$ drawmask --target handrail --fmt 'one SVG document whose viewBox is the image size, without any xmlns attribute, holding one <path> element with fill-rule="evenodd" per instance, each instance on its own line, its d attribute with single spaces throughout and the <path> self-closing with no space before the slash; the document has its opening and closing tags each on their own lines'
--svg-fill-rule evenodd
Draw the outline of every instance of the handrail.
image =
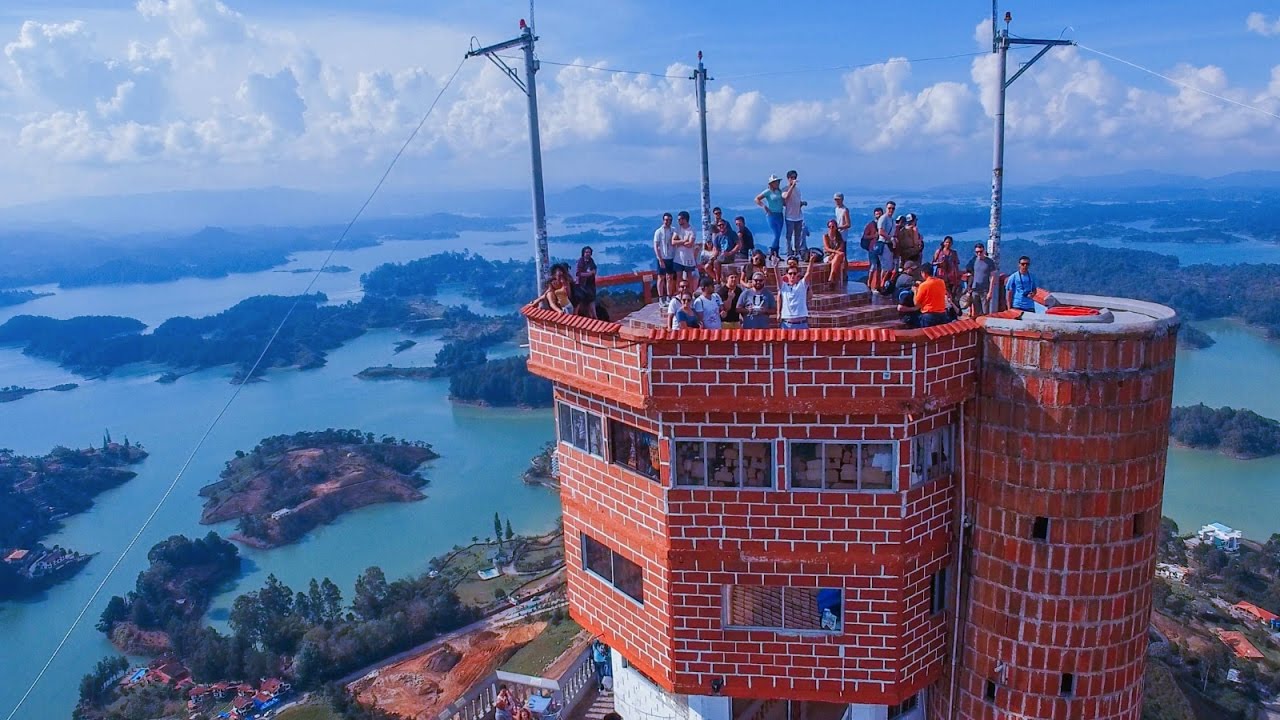
<svg viewBox="0 0 1280 720">
<path fill-rule="evenodd" d="M 478 682 L 463 696 L 449 705 L 437 715 L 437 720 L 490 720 L 494 715 L 498 685 L 505 684 L 510 689 L 514 700 L 522 706 L 527 700 L 529 688 L 552 692 L 552 698 L 561 705 L 560 718 L 566 717 L 583 698 L 591 686 L 591 677 L 595 674 L 591 656 L 591 648 L 589 644 L 558 679 L 550 679 L 497 670 Z"/>
</svg>

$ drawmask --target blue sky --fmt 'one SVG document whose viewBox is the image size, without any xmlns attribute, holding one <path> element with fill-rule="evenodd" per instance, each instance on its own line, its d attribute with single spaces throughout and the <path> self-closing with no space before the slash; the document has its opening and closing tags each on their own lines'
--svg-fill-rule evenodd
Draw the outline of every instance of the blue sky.
<svg viewBox="0 0 1280 720">
<path fill-rule="evenodd" d="M 472 34 L 485 44 L 513 36 L 528 2 L 339 1 L 152 0 L 93 2 L 8 2 L 0 12 L 0 158 L 11 171 L 0 182 L 5 204 L 109 192 L 278 186 L 344 191 L 367 187 L 454 69 Z M 710 113 L 713 178 L 744 183 L 791 166 L 826 182 L 872 185 L 883 176 L 901 188 L 984 181 L 989 171 L 993 57 L 981 54 L 990 6 L 986 2 L 808 3 L 563 0 L 536 8 L 542 59 L 684 76 L 701 48 L 712 73 Z M 1052 52 L 1010 90 L 1008 164 L 1010 182 L 1147 169 L 1205 175 L 1275 167 L 1280 155 L 1280 121 L 1187 90 L 1081 49 Z M 1012 4 L 1014 35 L 1064 36 L 1244 103 L 1280 113 L 1280 9 L 1271 4 L 1073 1 Z M 695 180 L 697 143 L 690 82 L 547 65 L 539 75 L 548 184 L 642 185 Z M 522 100 L 512 84 L 482 61 L 467 62 L 394 179 L 400 189 L 524 187 L 527 153 Z M 945 60 L 903 61 L 963 53 L 980 55 Z"/>
</svg>

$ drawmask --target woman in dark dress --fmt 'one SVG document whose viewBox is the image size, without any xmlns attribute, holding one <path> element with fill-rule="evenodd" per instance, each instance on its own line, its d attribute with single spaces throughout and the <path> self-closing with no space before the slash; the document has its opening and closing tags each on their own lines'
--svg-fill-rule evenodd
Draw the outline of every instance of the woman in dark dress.
<svg viewBox="0 0 1280 720">
<path fill-rule="evenodd" d="M 593 257 L 593 249 L 589 246 L 585 246 L 582 250 L 576 268 L 574 279 L 578 289 L 578 294 L 576 306 L 576 313 L 581 316 L 590 317 L 596 317 L 595 303 L 596 299 L 596 283 L 597 267 Z"/>
</svg>

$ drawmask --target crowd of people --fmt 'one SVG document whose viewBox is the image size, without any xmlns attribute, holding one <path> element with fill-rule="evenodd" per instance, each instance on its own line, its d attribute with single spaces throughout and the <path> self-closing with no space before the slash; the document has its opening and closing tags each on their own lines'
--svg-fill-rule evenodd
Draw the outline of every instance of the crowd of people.
<svg viewBox="0 0 1280 720">
<path fill-rule="evenodd" d="M 709 235 L 700 242 L 687 211 L 664 213 L 652 239 L 658 300 L 673 328 L 787 328 L 808 328 L 808 298 L 815 262 L 824 262 L 826 281 L 846 288 L 850 259 L 867 259 L 867 289 L 894 299 L 906 327 L 927 327 L 947 322 L 966 314 L 978 317 L 1004 306 L 1034 313 L 1037 284 L 1030 272 L 1030 258 L 1021 257 L 1016 271 L 1002 285 L 984 243 L 974 244 L 971 257 L 963 261 L 952 236 L 946 234 L 927 260 L 925 239 L 915 212 L 899 213 L 895 200 L 874 208 L 860 232 L 860 252 L 849 247 L 848 240 L 855 232 L 853 214 L 842 193 L 834 193 L 831 215 L 826 219 L 821 248 L 808 246 L 809 230 L 797 171 L 789 170 L 784 179 L 772 174 L 754 202 L 763 212 L 771 239 L 758 245 L 744 215 L 729 221 L 718 206 L 712 209 Z M 566 263 L 556 264 L 542 300 L 554 310 L 596 317 L 595 266 L 591 247 L 585 247 L 572 275 Z M 765 285 L 769 272 L 776 274 L 776 294 Z"/>
</svg>

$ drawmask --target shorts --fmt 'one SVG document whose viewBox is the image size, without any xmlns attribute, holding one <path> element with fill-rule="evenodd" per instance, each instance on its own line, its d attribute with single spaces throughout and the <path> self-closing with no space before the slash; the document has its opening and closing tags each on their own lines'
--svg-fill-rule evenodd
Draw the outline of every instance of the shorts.
<svg viewBox="0 0 1280 720">
<path fill-rule="evenodd" d="M 655 264 L 657 273 L 659 275 L 674 275 L 676 272 L 675 265 L 672 259 L 657 259 Z"/>
<path fill-rule="evenodd" d="M 679 264 L 671 260 L 671 266 L 673 269 L 667 274 L 681 274 L 679 273 L 691 274 L 694 272 L 695 268 L 691 266 Z"/>
</svg>

